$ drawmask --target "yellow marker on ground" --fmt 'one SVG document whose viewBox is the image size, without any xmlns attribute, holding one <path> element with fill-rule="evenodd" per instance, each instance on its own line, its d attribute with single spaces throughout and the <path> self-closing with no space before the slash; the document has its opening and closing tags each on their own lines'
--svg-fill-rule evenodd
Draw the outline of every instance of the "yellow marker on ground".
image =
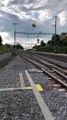
<svg viewBox="0 0 67 120">
<path fill-rule="evenodd" d="M 43 89 L 40 84 L 37 84 L 35 85 L 38 90 L 39 91 L 43 91 Z M 33 88 L 30 86 L 26 88 L 29 90 L 31 90 Z"/>
</svg>

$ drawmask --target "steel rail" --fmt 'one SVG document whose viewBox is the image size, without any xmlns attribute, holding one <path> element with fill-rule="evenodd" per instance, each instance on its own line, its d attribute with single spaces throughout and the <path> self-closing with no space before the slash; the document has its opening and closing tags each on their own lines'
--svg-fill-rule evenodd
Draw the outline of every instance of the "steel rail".
<svg viewBox="0 0 67 120">
<path fill-rule="evenodd" d="M 38 53 L 34 52 L 33 53 L 35 55 L 37 55 L 41 57 L 51 63 L 55 63 L 54 64 L 59 66 L 60 67 L 65 68 L 63 69 L 67 69 L 67 63 L 66 65 L 67 61 L 67 56 L 63 56 L 62 54 L 62 56 L 57 54 L 51 53 L 43 53 L 39 52 L 41 53 L 37 52 Z M 32 52 L 30 53 L 32 54 Z"/>
<path fill-rule="evenodd" d="M 64 78 L 67 79 L 67 76 L 57 70 L 53 68 L 52 68 L 54 72 L 55 72 Z"/>
<path fill-rule="evenodd" d="M 47 61 L 42 59 L 35 56 L 33 57 L 36 58 L 38 61 L 39 59 L 39 62 L 51 68 L 55 68 L 60 70 L 57 66 L 51 63 L 47 62 Z"/>
<path fill-rule="evenodd" d="M 67 88 L 67 84 L 65 83 L 61 80 L 56 77 L 49 72 L 42 68 L 40 69 L 44 71 L 42 72 L 44 72 L 48 75 L 55 80 L 60 83 Z"/>
<path fill-rule="evenodd" d="M 51 63 L 47 62 L 47 61 L 35 56 L 32 56 L 36 59 L 40 61 L 39 62 L 45 65 L 50 68 L 55 72 L 58 73 L 58 74 L 66 79 L 67 79 L 67 76 L 65 74 L 67 73 L 65 72 L 60 68 L 59 69 L 58 65 L 55 65 Z M 59 71 L 60 71 L 60 72 L 59 73 Z M 63 73 L 64 73 L 64 74 L 63 75 Z"/>
<path fill-rule="evenodd" d="M 60 79 L 53 75 L 51 75 L 53 74 L 45 70 L 45 68 L 43 64 L 33 60 L 29 58 L 28 59 L 28 55 L 27 57 L 23 56 L 24 59 L 25 57 L 25 59 L 33 64 L 43 71 L 45 73 L 55 80 L 61 84 L 66 88 L 67 88 L 67 84 Z"/>
</svg>

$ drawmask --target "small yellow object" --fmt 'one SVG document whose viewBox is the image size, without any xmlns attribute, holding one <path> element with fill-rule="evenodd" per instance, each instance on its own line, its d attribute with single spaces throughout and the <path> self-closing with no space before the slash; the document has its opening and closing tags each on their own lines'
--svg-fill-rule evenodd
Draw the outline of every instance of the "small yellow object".
<svg viewBox="0 0 67 120">
<path fill-rule="evenodd" d="M 35 85 L 38 90 L 39 91 L 43 91 L 43 89 L 40 84 L 37 84 Z M 30 86 L 26 88 L 29 90 L 31 90 L 33 88 Z"/>
</svg>

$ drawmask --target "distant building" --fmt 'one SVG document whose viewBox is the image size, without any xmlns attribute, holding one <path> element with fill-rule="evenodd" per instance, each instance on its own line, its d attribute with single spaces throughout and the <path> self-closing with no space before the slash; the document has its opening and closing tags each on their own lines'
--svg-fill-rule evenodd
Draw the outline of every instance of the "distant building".
<svg viewBox="0 0 67 120">
<path fill-rule="evenodd" d="M 60 38 L 60 40 L 65 39 L 63 38 L 67 38 L 67 33 L 61 33 Z"/>
</svg>

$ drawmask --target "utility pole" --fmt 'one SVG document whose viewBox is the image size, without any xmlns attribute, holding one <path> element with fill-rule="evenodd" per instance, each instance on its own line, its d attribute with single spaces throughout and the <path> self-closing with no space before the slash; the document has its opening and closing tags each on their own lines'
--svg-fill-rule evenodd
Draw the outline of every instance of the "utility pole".
<svg viewBox="0 0 67 120">
<path fill-rule="evenodd" d="M 57 26 L 57 16 L 55 16 L 55 35 L 57 32 L 57 28 L 56 30 Z"/>
<path fill-rule="evenodd" d="M 14 47 L 16 44 L 16 30 L 15 25 L 16 27 L 17 23 L 13 23 L 14 27 Z"/>
<path fill-rule="evenodd" d="M 57 16 L 55 16 L 55 29 L 54 40 L 54 52 L 56 52 L 56 39 L 57 27 Z"/>
</svg>

